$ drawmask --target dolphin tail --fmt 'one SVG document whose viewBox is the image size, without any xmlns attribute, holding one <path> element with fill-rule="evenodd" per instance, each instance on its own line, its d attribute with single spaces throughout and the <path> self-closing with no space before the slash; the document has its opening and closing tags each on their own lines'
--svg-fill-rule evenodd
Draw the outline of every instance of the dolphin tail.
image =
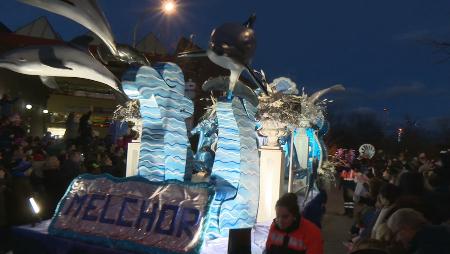
<svg viewBox="0 0 450 254">
<path fill-rule="evenodd" d="M 309 102 L 313 104 L 314 103 L 322 96 L 327 93 L 341 91 L 345 91 L 345 87 L 341 84 L 337 84 L 335 85 L 325 89 L 323 89 L 314 93 L 310 96 L 309 97 Z"/>
<path fill-rule="evenodd" d="M 58 1 L 54 0 L 50 1 L 36 0 L 17 0 L 20 2 L 63 16 L 76 22 L 88 29 L 98 36 L 109 49 L 113 55 L 117 55 L 118 53 L 114 40 L 109 22 L 107 20 L 103 12 L 98 5 L 97 0 L 60 0 Z M 86 17 L 81 19 L 80 16 Z M 94 28 L 98 26 L 98 30 Z"/>
<path fill-rule="evenodd" d="M 45 76 L 39 76 L 42 83 L 48 87 L 52 89 L 59 89 L 59 86 L 56 81 L 55 77 Z"/>
<path fill-rule="evenodd" d="M 248 65 L 245 65 L 245 67 L 247 71 L 250 75 L 250 76 L 252 79 L 258 86 L 266 95 L 269 95 L 267 89 L 262 83 L 256 76 L 254 72 L 252 70 Z"/>
<path fill-rule="evenodd" d="M 179 58 L 184 58 L 201 57 L 207 57 L 207 55 L 206 50 L 195 50 L 191 51 L 186 51 L 178 53 L 177 56 Z"/>
<path fill-rule="evenodd" d="M 254 12 L 244 24 L 243 22 L 243 26 L 247 27 L 248 28 L 253 28 L 254 24 L 256 20 L 256 15 Z"/>
</svg>

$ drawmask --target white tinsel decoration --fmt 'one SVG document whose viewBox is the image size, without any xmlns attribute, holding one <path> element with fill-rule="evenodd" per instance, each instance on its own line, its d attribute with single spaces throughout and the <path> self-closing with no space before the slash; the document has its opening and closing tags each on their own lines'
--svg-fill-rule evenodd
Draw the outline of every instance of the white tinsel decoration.
<svg viewBox="0 0 450 254">
<path fill-rule="evenodd" d="M 324 118 L 324 113 L 326 109 L 327 100 L 312 101 L 304 91 L 303 88 L 301 96 L 299 94 L 296 83 L 285 77 L 276 78 L 269 86 L 268 84 L 269 96 L 260 96 L 259 112 L 258 116 L 261 121 L 270 120 L 282 122 L 293 128 L 300 127 L 309 127 L 317 124 L 320 120 Z"/>
<path fill-rule="evenodd" d="M 331 186 L 335 184 L 336 181 L 335 176 L 335 168 L 337 165 L 337 163 L 327 160 L 322 163 L 321 167 L 318 168 L 318 180 L 321 185 L 326 189 L 330 189 Z"/>
<path fill-rule="evenodd" d="M 112 119 L 124 122 L 129 121 L 134 121 L 135 119 L 139 119 L 141 118 L 140 111 L 140 105 L 138 100 L 129 100 L 131 101 L 127 101 L 124 105 L 118 105 L 115 111 L 114 111 Z"/>
</svg>

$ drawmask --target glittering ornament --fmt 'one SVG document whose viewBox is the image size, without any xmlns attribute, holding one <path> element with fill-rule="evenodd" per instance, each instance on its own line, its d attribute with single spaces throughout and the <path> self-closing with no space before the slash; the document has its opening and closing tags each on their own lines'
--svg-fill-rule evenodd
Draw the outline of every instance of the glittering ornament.
<svg viewBox="0 0 450 254">
<path fill-rule="evenodd" d="M 132 121 L 136 119 L 140 119 L 141 118 L 140 111 L 140 105 L 138 100 L 129 100 L 131 101 L 127 101 L 124 105 L 118 105 L 115 111 L 114 111 L 112 119 L 114 120 L 126 122 L 124 121 Z"/>
</svg>

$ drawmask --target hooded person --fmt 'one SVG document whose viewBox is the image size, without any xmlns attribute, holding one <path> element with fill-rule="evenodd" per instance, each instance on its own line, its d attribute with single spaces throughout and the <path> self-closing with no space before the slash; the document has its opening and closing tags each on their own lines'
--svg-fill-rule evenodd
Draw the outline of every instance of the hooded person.
<svg viewBox="0 0 450 254">
<path fill-rule="evenodd" d="M 287 193 L 278 200 L 275 207 L 276 213 L 276 217 L 271 226 L 266 244 L 266 253 L 269 254 L 323 254 L 323 239 L 320 229 L 313 223 L 301 216 L 296 194 L 291 193 Z"/>
</svg>

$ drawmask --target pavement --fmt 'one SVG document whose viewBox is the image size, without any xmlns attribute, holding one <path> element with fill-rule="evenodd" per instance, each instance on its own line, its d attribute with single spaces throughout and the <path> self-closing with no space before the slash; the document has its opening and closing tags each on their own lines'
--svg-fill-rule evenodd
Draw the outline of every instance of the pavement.
<svg viewBox="0 0 450 254">
<path fill-rule="evenodd" d="M 347 252 L 343 242 L 347 242 L 350 237 L 349 230 L 354 220 L 346 216 L 340 215 L 344 212 L 343 203 L 342 192 L 336 188 L 332 187 L 328 192 L 327 211 L 323 219 L 322 224 L 322 231 L 324 239 L 324 244 L 325 254 L 346 254 Z"/>
</svg>

